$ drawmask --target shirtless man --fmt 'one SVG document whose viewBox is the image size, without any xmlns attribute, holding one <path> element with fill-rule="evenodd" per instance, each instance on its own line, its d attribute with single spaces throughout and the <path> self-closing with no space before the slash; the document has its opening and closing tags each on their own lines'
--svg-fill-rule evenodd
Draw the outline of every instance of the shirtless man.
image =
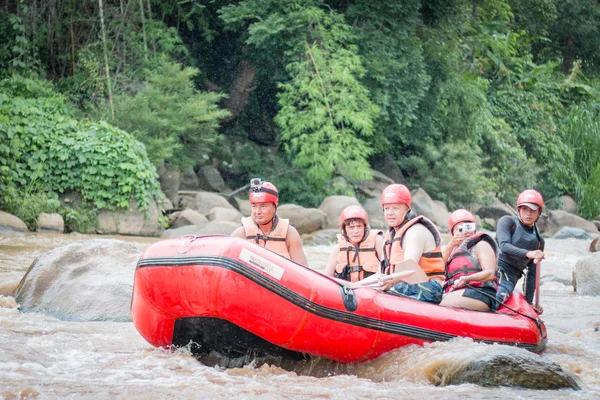
<svg viewBox="0 0 600 400">
<path fill-rule="evenodd" d="M 417 216 L 411 209 L 411 194 L 406 186 L 399 184 L 391 184 L 383 191 L 381 199 L 383 210 L 389 229 L 385 235 L 383 268 L 386 275 L 382 275 L 380 279 L 381 289 L 392 294 L 406 296 L 420 300 L 438 304 L 441 300 L 445 266 L 442 256 L 440 234 L 433 222 L 423 216 Z M 407 276 L 408 270 L 413 272 Z"/>
</svg>

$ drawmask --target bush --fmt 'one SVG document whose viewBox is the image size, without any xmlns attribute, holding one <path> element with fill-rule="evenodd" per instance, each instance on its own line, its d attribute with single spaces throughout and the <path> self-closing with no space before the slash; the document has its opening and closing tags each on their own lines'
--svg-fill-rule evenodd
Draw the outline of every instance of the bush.
<svg viewBox="0 0 600 400">
<path fill-rule="evenodd" d="M 147 209 L 149 198 L 159 196 L 161 192 L 156 171 L 148 159 L 144 146 L 128 133 L 105 123 L 80 122 L 72 118 L 62 99 L 37 81 L 15 76 L 0 82 L 0 194 L 4 195 L 13 189 L 28 193 L 60 193 L 71 190 L 81 193 L 84 201 L 92 207 L 114 210 L 128 208 L 132 198 L 142 210 Z"/>
</svg>

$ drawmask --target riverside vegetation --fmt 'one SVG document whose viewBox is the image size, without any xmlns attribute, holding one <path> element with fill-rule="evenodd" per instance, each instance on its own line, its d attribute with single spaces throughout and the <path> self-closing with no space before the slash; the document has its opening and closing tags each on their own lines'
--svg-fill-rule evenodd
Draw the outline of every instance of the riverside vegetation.
<svg viewBox="0 0 600 400">
<path fill-rule="evenodd" d="M 511 202 L 522 189 L 534 187 L 550 199 L 568 193 L 578 200 L 578 214 L 590 220 L 600 213 L 600 12 L 600 4 L 587 0 L 407 0 L 399 2 L 339 1 L 216 0 L 211 2 L 164 0 L 117 0 L 42 2 L 34 0 L 6 0 L 0 3 L 0 150 L 0 208 L 18 216 L 33 230 L 39 212 L 60 212 L 70 232 L 92 230 L 97 211 L 127 209 L 133 201 L 143 211 L 150 200 L 163 198 L 156 168 L 185 171 L 211 165 L 217 168 L 229 187 L 240 187 L 253 176 L 277 177 L 277 186 L 286 202 L 315 207 L 326 196 L 336 194 L 361 196 L 354 188 L 376 168 L 412 187 L 420 186 L 453 209 L 498 198 Z M 66 194 L 77 193 L 76 203 L 64 203 Z"/>
</svg>

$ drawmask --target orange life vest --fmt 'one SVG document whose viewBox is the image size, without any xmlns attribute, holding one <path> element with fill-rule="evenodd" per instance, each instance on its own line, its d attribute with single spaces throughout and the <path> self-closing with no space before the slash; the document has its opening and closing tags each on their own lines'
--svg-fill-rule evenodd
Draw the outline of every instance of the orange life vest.
<svg viewBox="0 0 600 400">
<path fill-rule="evenodd" d="M 487 233 L 479 233 L 465 240 L 457 247 L 453 250 L 448 260 L 446 267 L 446 280 L 444 288 L 447 293 L 452 289 L 453 282 L 463 276 L 467 276 L 482 271 L 481 265 L 476 257 L 472 252 L 474 248 L 479 242 L 484 241 L 490 244 L 497 258 L 498 255 L 498 247 L 495 241 Z M 469 282 L 469 286 L 476 287 L 491 287 L 497 290 L 497 277 L 492 280 L 484 282 Z"/>
<path fill-rule="evenodd" d="M 386 232 L 384 247 L 384 273 L 389 274 L 394 273 L 393 266 L 398 263 L 404 261 L 404 251 L 402 244 L 405 234 L 411 227 L 419 223 L 425 226 L 432 234 L 434 238 L 436 246 L 432 251 L 423 254 L 417 263 L 430 280 L 434 278 L 444 278 L 445 268 L 445 264 L 442 257 L 441 246 L 441 238 L 438 230 L 434 224 L 430 220 L 423 216 L 417 216 L 407 220 L 402 224 L 398 230 L 391 228 Z"/>
<path fill-rule="evenodd" d="M 269 235 L 265 235 L 251 217 L 246 217 L 241 219 L 245 232 L 245 236 L 247 240 L 260 245 L 289 259 L 291 258 L 287 247 L 286 240 L 289 224 L 289 220 L 276 217 L 274 220 L 274 225 Z"/>
<path fill-rule="evenodd" d="M 376 238 L 383 233 L 378 230 L 370 230 L 366 238 L 356 246 L 346 240 L 344 236 L 340 234 L 337 235 L 339 246 L 339 251 L 338 260 L 335 269 L 336 273 L 336 277 L 354 282 L 358 281 L 376 273 L 380 267 L 380 261 L 376 251 Z"/>
</svg>

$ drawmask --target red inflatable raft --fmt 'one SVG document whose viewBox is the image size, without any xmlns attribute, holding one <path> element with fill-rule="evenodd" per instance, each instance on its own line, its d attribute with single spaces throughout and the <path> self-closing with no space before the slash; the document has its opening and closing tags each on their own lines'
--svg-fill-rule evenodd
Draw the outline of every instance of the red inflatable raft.
<svg viewBox="0 0 600 400">
<path fill-rule="evenodd" d="M 434 341 L 446 341 L 456 337 L 469 337 L 479 342 L 513 345 L 541 353 L 547 341 L 545 326 L 520 293 L 514 295 L 495 313 L 471 311 L 439 306 L 393 295 L 369 288 L 350 289 L 342 283 L 293 262 L 243 239 L 221 236 L 204 236 L 165 240 L 153 244 L 144 251 L 136 269 L 131 309 L 133 321 L 140 334 L 154 346 L 163 347 L 192 345 L 192 350 L 200 355 L 214 351 L 230 356 L 269 354 L 288 357 L 317 356 L 345 363 L 366 361 L 403 346 Z"/>
</svg>

